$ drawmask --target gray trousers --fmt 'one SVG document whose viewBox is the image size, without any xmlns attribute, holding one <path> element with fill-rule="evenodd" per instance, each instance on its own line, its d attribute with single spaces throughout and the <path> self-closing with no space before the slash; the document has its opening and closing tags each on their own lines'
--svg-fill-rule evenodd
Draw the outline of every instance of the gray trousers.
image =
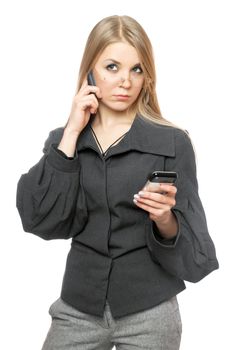
<svg viewBox="0 0 233 350">
<path fill-rule="evenodd" d="M 112 316 L 109 304 L 106 300 L 103 318 L 84 313 L 74 308 L 59 298 L 50 306 L 49 313 L 52 319 L 52 323 L 44 343 L 42 350 L 110 350 L 115 346 L 116 350 L 139 350 L 143 349 L 164 350 L 178 350 L 180 346 L 182 326 L 177 298 L 174 297 L 169 300 L 149 309 L 115 319 Z"/>
</svg>

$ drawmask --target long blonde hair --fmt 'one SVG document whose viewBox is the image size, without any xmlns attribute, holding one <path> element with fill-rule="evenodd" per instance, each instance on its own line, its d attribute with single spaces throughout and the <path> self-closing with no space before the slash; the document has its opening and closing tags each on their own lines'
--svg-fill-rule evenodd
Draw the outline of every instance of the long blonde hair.
<svg viewBox="0 0 233 350">
<path fill-rule="evenodd" d="M 96 24 L 90 33 L 86 44 L 80 66 L 76 93 L 78 92 L 86 75 L 93 67 L 99 56 L 108 45 L 122 41 L 126 41 L 136 49 L 142 64 L 142 68 L 144 73 L 144 84 L 138 98 L 130 109 L 148 119 L 159 124 L 165 125 L 176 126 L 162 116 L 157 97 L 156 88 L 156 76 L 153 49 L 150 41 L 145 31 L 137 21 L 131 17 L 114 15 L 104 18 Z"/>
</svg>

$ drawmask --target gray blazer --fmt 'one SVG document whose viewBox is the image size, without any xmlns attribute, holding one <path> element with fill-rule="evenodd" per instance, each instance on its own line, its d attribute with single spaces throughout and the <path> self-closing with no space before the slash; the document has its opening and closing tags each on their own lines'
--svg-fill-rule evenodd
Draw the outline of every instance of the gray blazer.
<svg viewBox="0 0 233 350">
<path fill-rule="evenodd" d="M 170 298 L 185 289 L 184 280 L 196 283 L 218 267 L 214 244 L 209 235 L 204 211 L 198 193 L 194 152 L 189 138 L 185 132 L 169 126 L 159 126 L 137 114 L 131 128 L 121 141 L 110 149 L 104 157 L 100 152 L 90 128 L 91 119 L 78 138 L 74 160 L 66 159 L 56 148 L 62 137 L 64 128 L 58 128 L 51 131 L 44 145 L 42 158 L 25 174 L 20 177 L 17 188 L 17 207 L 22 221 L 23 229 L 47 240 L 72 238 L 61 290 L 62 299 L 80 311 L 103 317 L 104 308 L 106 297 L 110 305 L 113 317 L 119 317 L 150 308 Z M 134 204 L 132 196 L 144 186 L 148 174 L 156 170 L 169 170 L 178 172 L 176 204 L 172 209 L 178 220 L 179 232 L 174 240 L 166 240 L 162 239 L 153 221 L 149 219 L 148 213 Z"/>
</svg>

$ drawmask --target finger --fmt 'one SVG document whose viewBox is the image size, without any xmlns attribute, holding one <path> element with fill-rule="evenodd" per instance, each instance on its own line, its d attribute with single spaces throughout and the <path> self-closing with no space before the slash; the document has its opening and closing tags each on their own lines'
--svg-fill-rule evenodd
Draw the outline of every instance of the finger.
<svg viewBox="0 0 233 350">
<path fill-rule="evenodd" d="M 86 77 L 83 81 L 82 86 L 81 84 L 80 92 L 84 92 L 86 94 L 93 93 L 97 93 L 97 92 L 99 88 L 97 86 L 93 85 L 88 85 L 88 82 Z"/>
<path fill-rule="evenodd" d="M 163 194 L 159 193 L 151 192 L 139 191 L 139 193 L 134 195 L 134 199 L 135 198 L 140 201 L 144 201 L 145 202 L 146 200 L 158 203 L 162 205 L 166 205 L 173 206 L 175 205 L 175 195 L 172 194 L 168 195 Z M 148 201 L 147 203 L 151 205 Z"/>
<path fill-rule="evenodd" d="M 136 200 L 140 203 L 144 204 L 157 209 L 161 209 L 166 210 L 167 208 L 169 209 L 175 206 L 176 202 L 174 198 L 169 197 L 162 195 L 156 195 L 152 198 L 154 199 L 142 198 L 137 198 L 136 196 Z M 158 197 L 158 201 L 157 199 Z"/>
<path fill-rule="evenodd" d="M 91 91 L 90 89 L 88 93 L 92 93 L 97 94 L 95 95 L 99 98 L 102 98 L 102 95 L 99 87 L 95 85 L 90 85 L 89 86 L 88 81 L 87 74 L 83 82 L 83 83 L 82 87 L 83 85 L 84 91 L 87 87 L 91 87 Z"/>
<path fill-rule="evenodd" d="M 161 193 L 164 193 L 165 191 L 166 195 L 175 195 L 177 193 L 177 189 L 175 185 L 173 184 L 166 184 L 162 183 L 164 184 L 160 184 L 160 189 Z"/>
<path fill-rule="evenodd" d="M 100 89 L 96 86 L 90 85 L 84 85 L 82 89 L 80 91 L 85 95 L 87 95 L 91 93 L 95 94 Z"/>
<path fill-rule="evenodd" d="M 166 201 L 166 197 L 164 196 L 164 192 L 160 192 L 144 191 L 140 191 L 139 190 L 138 195 L 140 198 L 145 198 L 150 199 L 163 203 Z"/>
<path fill-rule="evenodd" d="M 73 100 L 73 105 L 75 106 L 79 106 L 83 107 L 84 104 L 88 103 L 89 106 L 92 102 L 94 107 L 94 104 L 97 108 L 99 104 L 97 99 L 95 95 L 91 94 L 92 95 L 83 95 L 85 96 L 76 95 Z"/>
<path fill-rule="evenodd" d="M 94 100 L 88 96 L 87 97 L 89 98 L 85 98 L 81 101 L 80 106 L 82 110 L 87 110 L 85 109 L 89 108 L 91 109 L 91 113 L 95 113 L 95 111 L 96 111 L 98 107 L 98 103 L 95 97 L 95 100 Z"/>
<path fill-rule="evenodd" d="M 102 98 L 102 95 L 99 87 L 91 85 L 88 85 L 84 87 L 83 92 L 85 94 L 94 94 L 97 96 L 95 97 Z"/>
<path fill-rule="evenodd" d="M 83 102 L 93 103 L 91 104 L 97 108 L 99 105 L 99 103 L 95 95 L 94 94 L 90 94 L 90 95 L 83 96 L 81 100 Z"/>
<path fill-rule="evenodd" d="M 145 207 L 150 208 L 148 207 L 155 209 L 163 209 L 164 207 L 164 205 L 160 203 L 151 201 L 150 200 L 142 199 L 137 199 L 137 200 L 136 204 L 141 207 L 145 209 Z"/>
<path fill-rule="evenodd" d="M 164 209 L 152 207 L 143 203 L 137 202 L 134 203 L 138 206 L 136 207 L 138 207 L 146 211 L 154 216 L 158 216 L 158 217 L 165 211 Z"/>
<path fill-rule="evenodd" d="M 142 201 L 149 200 L 153 202 L 162 203 L 160 204 L 165 204 L 167 200 L 166 196 L 163 195 L 159 193 L 151 192 L 140 191 L 138 194 L 134 195 L 134 199 L 135 198 Z"/>
</svg>

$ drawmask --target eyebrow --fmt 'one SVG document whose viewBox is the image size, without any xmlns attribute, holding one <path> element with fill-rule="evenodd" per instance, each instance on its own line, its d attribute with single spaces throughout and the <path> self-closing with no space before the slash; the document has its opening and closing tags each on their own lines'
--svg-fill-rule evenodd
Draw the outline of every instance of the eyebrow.
<svg viewBox="0 0 233 350">
<path fill-rule="evenodd" d="M 110 58 L 105 60 L 104 59 L 104 63 L 106 61 L 111 61 L 117 64 L 121 64 L 121 63 L 114 59 Z M 139 62 L 135 64 L 134 63 L 133 67 L 135 66 L 139 66 L 137 65 L 141 66 L 141 65 Z"/>
</svg>

